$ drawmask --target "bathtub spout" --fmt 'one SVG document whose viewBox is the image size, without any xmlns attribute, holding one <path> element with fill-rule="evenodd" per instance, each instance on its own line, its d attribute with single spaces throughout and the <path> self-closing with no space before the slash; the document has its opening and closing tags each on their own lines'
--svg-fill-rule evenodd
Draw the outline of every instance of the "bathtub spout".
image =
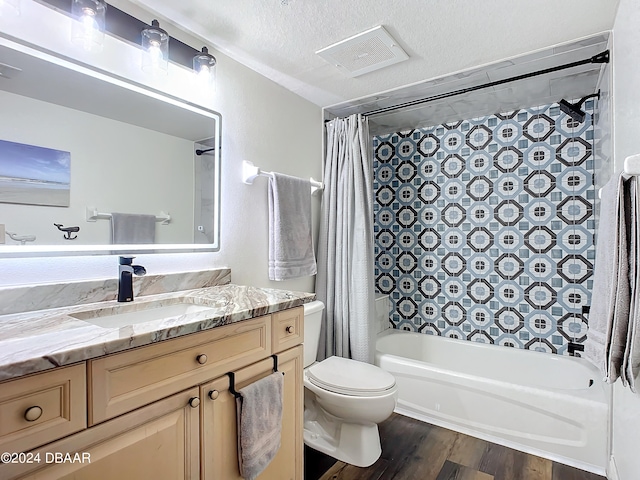
<svg viewBox="0 0 640 480">
<path fill-rule="evenodd" d="M 571 342 L 570 342 L 567 347 L 568 353 L 572 356 L 576 356 L 575 353 L 577 351 L 584 351 L 584 345 Z"/>
</svg>

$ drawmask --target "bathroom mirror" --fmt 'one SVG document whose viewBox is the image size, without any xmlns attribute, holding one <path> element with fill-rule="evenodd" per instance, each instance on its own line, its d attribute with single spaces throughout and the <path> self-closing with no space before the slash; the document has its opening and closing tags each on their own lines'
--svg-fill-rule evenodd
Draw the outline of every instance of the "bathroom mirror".
<svg viewBox="0 0 640 480">
<path fill-rule="evenodd" d="M 219 246 L 220 146 L 221 117 L 218 113 L 36 49 L 0 37 L 0 223 L 0 256 L 34 256 L 202 251 L 215 251 Z M 112 244 L 111 213 L 154 215 L 156 219 L 152 243 Z"/>
</svg>

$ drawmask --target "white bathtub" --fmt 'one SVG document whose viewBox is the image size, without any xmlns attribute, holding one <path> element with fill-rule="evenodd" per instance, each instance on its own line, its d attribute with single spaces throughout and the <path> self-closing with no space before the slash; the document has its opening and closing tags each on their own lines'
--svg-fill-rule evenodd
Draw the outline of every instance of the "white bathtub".
<svg viewBox="0 0 640 480">
<path fill-rule="evenodd" d="M 396 412 L 404 415 L 599 474 L 604 474 L 607 458 L 607 432 L 608 406 L 605 388 L 595 367 L 582 359 L 465 341 L 412 332 L 389 330 L 379 335 L 377 341 L 376 364 L 394 375 L 398 385 L 398 401 Z"/>
</svg>

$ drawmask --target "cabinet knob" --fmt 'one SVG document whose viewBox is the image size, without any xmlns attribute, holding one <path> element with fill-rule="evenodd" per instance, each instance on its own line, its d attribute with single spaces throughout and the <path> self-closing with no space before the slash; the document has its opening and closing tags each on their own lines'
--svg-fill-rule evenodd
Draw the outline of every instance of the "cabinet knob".
<svg viewBox="0 0 640 480">
<path fill-rule="evenodd" d="M 196 359 L 199 364 L 204 365 L 207 361 L 208 359 L 206 354 L 201 354 L 197 356 Z"/>
<path fill-rule="evenodd" d="M 294 326 L 291 325 L 286 327 L 286 332 L 290 334 L 294 332 Z"/>
<path fill-rule="evenodd" d="M 208 395 L 211 400 L 215 400 L 218 398 L 219 394 L 220 393 L 216 390 L 212 390 L 210 391 L 209 391 Z"/>
<path fill-rule="evenodd" d="M 200 400 L 198 397 L 194 397 L 189 400 L 189 405 L 193 408 L 197 408 L 200 404 Z"/>
<path fill-rule="evenodd" d="M 41 407 L 37 406 L 32 406 L 25 411 L 24 416 L 25 420 L 32 422 L 38 420 L 42 415 L 43 411 Z"/>
</svg>

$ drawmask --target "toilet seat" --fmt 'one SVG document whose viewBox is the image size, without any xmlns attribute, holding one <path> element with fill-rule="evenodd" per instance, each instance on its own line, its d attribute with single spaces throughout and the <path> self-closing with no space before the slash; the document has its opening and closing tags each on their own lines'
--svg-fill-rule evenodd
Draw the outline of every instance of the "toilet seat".
<svg viewBox="0 0 640 480">
<path fill-rule="evenodd" d="M 366 397 L 373 397 L 388 393 L 395 385 L 395 378 L 389 373 L 376 366 L 362 362 L 335 356 L 333 356 L 314 364 L 307 369 L 307 377 L 311 383 L 322 389 L 335 393 L 353 396 Z"/>
</svg>

